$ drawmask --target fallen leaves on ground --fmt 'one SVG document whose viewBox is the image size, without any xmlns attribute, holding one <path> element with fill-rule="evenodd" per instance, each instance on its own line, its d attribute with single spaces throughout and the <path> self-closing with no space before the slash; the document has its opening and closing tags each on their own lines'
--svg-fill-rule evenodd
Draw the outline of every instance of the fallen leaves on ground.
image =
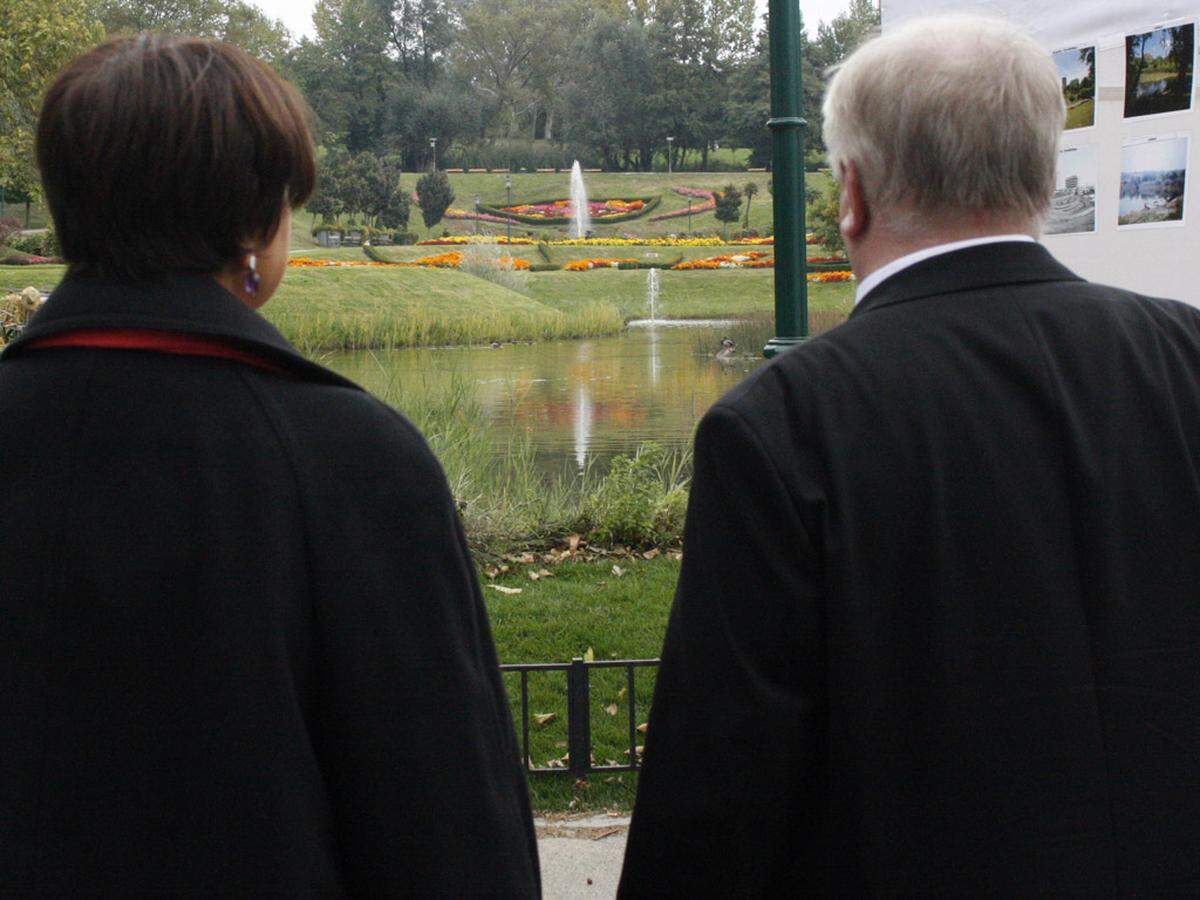
<svg viewBox="0 0 1200 900">
<path fill-rule="evenodd" d="M 522 593 L 522 588 L 512 588 L 500 585 L 486 585 L 490 588 L 507 595 L 513 595 Z"/>
<path fill-rule="evenodd" d="M 640 733 L 645 734 L 648 730 L 648 723 L 642 723 L 637 726 L 636 730 Z"/>
<path fill-rule="evenodd" d="M 604 708 L 604 711 L 610 716 L 616 716 L 618 712 L 618 706 L 616 703 L 612 703 Z"/>
<path fill-rule="evenodd" d="M 539 726 L 543 726 L 557 719 L 557 713 L 543 713 L 541 714 L 535 714 L 533 717 L 534 722 Z"/>
<path fill-rule="evenodd" d="M 621 567 L 616 564 L 612 565 L 612 572 L 615 576 L 620 577 L 626 572 Z"/>
</svg>

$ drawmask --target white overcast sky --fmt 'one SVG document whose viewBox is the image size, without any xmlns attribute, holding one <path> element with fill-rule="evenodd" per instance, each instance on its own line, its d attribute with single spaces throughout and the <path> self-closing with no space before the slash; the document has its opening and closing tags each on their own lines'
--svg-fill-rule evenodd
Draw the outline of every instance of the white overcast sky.
<svg viewBox="0 0 1200 900">
<path fill-rule="evenodd" d="M 281 20 L 296 38 L 315 35 L 310 15 L 315 4 L 312 0 L 251 0 L 272 18 Z M 831 20 L 848 5 L 848 0 L 800 0 L 801 11 L 809 34 L 814 36 L 818 22 Z M 767 0 L 754 0 L 761 15 L 766 10 Z"/>
</svg>

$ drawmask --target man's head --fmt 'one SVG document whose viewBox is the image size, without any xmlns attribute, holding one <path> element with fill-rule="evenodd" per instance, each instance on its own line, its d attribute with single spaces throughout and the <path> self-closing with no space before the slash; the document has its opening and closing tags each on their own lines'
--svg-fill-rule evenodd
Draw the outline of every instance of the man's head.
<svg viewBox="0 0 1200 900">
<path fill-rule="evenodd" d="M 901 255 L 919 247 L 990 234 L 1038 233 L 1054 188 L 1058 139 L 1066 118 L 1059 78 L 1051 56 L 1027 35 L 1000 20 L 957 16 L 916 20 L 862 46 L 839 67 L 830 84 L 824 102 L 824 135 L 832 167 L 843 185 L 842 228 L 852 260 L 863 256 L 868 268 L 878 268 L 872 257 Z"/>
</svg>

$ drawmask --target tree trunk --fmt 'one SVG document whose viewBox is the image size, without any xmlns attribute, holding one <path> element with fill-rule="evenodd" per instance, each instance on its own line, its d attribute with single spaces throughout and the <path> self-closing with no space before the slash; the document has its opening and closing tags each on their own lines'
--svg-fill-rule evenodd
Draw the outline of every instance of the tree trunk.
<svg viewBox="0 0 1200 900">
<path fill-rule="evenodd" d="M 547 110 L 546 115 L 544 139 L 549 142 L 553 140 L 553 133 L 554 117 L 553 110 Z"/>
<path fill-rule="evenodd" d="M 31 200 L 27 198 L 25 201 L 25 229 L 30 230 Z"/>
<path fill-rule="evenodd" d="M 707 173 L 708 169 L 708 165 L 709 143 L 705 141 L 702 149 L 701 170 Z"/>
</svg>

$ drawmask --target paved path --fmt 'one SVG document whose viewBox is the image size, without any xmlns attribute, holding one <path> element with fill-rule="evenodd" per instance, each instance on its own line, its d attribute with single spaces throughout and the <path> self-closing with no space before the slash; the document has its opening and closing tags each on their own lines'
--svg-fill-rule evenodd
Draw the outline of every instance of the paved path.
<svg viewBox="0 0 1200 900">
<path fill-rule="evenodd" d="M 611 900 L 615 895 L 620 873 L 630 819 L 624 816 L 615 817 L 604 814 L 591 814 L 578 817 L 535 820 L 541 866 L 543 894 L 545 900 L 573 900 L 577 898 L 600 898 Z"/>
</svg>

